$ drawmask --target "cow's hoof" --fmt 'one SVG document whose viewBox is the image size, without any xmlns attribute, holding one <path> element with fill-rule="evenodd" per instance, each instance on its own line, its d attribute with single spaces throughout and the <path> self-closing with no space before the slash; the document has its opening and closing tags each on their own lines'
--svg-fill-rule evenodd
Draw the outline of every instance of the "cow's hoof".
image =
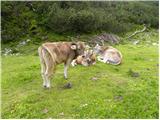
<svg viewBox="0 0 160 120">
<path fill-rule="evenodd" d="M 45 86 L 42 86 L 46 89 L 50 89 L 50 86 L 43 85 Z"/>
<path fill-rule="evenodd" d="M 69 78 L 65 77 L 63 78 L 66 80 Z"/>
<path fill-rule="evenodd" d="M 43 84 L 43 88 L 46 88 L 48 86 L 44 85 Z"/>
</svg>

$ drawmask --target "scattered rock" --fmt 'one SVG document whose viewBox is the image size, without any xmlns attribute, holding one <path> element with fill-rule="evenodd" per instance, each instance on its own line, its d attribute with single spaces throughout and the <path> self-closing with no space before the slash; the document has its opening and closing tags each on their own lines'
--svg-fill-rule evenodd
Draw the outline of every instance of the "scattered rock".
<svg viewBox="0 0 160 120">
<path fill-rule="evenodd" d="M 32 40 L 28 39 L 26 40 L 18 42 L 20 43 L 16 46 L 18 47 L 26 45 L 26 44 Z"/>
<path fill-rule="evenodd" d="M 4 50 L 4 54 L 5 56 L 11 54 L 12 53 L 12 49 L 8 48 L 5 48 Z"/>
<path fill-rule="evenodd" d="M 48 113 L 48 109 L 45 108 L 42 112 L 44 113 Z"/>
<path fill-rule="evenodd" d="M 42 40 L 47 40 L 48 38 L 48 36 L 42 36 Z"/>
<path fill-rule="evenodd" d="M 83 104 L 79 107 L 84 107 L 88 106 L 87 102 L 86 104 Z"/>
<path fill-rule="evenodd" d="M 140 76 L 138 72 L 135 72 L 131 69 L 129 69 L 128 74 L 129 75 L 132 77 L 139 77 Z"/>
<path fill-rule="evenodd" d="M 26 41 L 23 41 L 19 42 L 19 45 L 23 45 L 21 46 L 26 45 Z"/>
<path fill-rule="evenodd" d="M 62 112 L 58 114 L 61 116 L 64 116 L 64 113 Z"/>
<path fill-rule="evenodd" d="M 116 96 L 115 95 L 114 100 L 123 100 L 123 96 Z"/>
<path fill-rule="evenodd" d="M 133 45 L 136 45 L 141 41 L 137 40 L 133 42 Z"/>
<path fill-rule="evenodd" d="M 91 80 L 95 81 L 95 80 L 99 79 L 96 77 L 92 77 Z"/>
<path fill-rule="evenodd" d="M 15 49 L 5 48 L 2 53 L 3 55 L 7 56 L 8 55 L 12 56 L 17 55 L 15 56 L 21 55 L 17 49 Z"/>
<path fill-rule="evenodd" d="M 66 83 L 68 84 L 65 84 L 63 88 L 68 89 L 72 87 L 72 84 L 70 83 Z"/>
<path fill-rule="evenodd" d="M 89 42 L 92 44 L 98 44 L 96 43 L 100 44 L 104 44 L 102 43 L 107 42 L 113 44 L 118 44 L 120 40 L 120 39 L 117 35 L 105 33 L 102 33 L 102 34 L 95 36 L 89 39 L 91 39 Z"/>
<path fill-rule="evenodd" d="M 133 72 L 131 76 L 134 77 L 139 77 L 139 73 L 137 72 Z"/>
<path fill-rule="evenodd" d="M 27 38 L 26 42 L 30 42 L 32 40 L 28 39 Z"/>
</svg>

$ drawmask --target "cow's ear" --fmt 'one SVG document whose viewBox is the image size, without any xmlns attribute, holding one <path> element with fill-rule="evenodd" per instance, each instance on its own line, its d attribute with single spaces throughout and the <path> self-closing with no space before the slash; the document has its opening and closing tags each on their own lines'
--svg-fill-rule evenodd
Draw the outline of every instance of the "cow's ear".
<svg viewBox="0 0 160 120">
<path fill-rule="evenodd" d="M 84 51 L 84 56 L 88 55 L 87 54 L 87 51 Z"/>
<path fill-rule="evenodd" d="M 71 49 L 74 50 L 78 49 L 77 48 L 77 46 L 73 44 L 72 46 L 71 44 Z"/>
</svg>

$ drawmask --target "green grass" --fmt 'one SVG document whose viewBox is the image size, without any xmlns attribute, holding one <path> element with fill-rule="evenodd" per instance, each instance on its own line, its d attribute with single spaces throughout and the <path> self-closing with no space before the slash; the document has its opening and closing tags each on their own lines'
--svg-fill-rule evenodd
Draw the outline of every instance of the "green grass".
<svg viewBox="0 0 160 120">
<path fill-rule="evenodd" d="M 40 65 L 38 56 L 33 55 L 11 56 L 2 56 L 2 61 L 2 118 L 151 118 L 158 118 L 159 114 L 158 108 L 159 104 L 158 95 L 158 46 L 154 46 L 152 45 L 148 46 L 143 44 L 137 45 L 126 44 L 122 45 L 114 46 L 122 52 L 123 56 L 123 63 L 118 66 L 109 65 L 98 62 L 96 65 L 88 67 L 79 66 L 75 67 L 70 67 L 68 72 L 69 78 L 67 81 L 63 79 L 63 66 L 62 64 L 58 66 L 55 74 L 52 80 L 52 89 L 44 89 L 42 86 L 42 79 L 40 73 Z M 66 82 L 70 82 L 74 85 L 71 89 L 64 89 L 63 87 Z M 140 76 L 138 77 L 132 77 L 129 73 L 130 68 L 133 72 L 138 72 Z M 94 77 L 96 80 L 91 79 Z"/>
</svg>

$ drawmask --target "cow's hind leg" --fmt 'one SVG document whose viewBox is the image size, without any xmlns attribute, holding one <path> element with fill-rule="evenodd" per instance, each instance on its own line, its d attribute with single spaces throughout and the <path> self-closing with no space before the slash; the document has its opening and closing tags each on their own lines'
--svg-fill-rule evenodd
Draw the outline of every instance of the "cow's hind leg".
<svg viewBox="0 0 160 120">
<path fill-rule="evenodd" d="M 67 73 L 68 68 L 71 63 L 72 59 L 68 59 L 66 63 L 64 65 L 64 78 L 67 79 L 68 78 Z"/>
<path fill-rule="evenodd" d="M 50 82 L 51 77 L 53 74 L 55 67 L 54 61 L 53 61 L 51 56 L 47 51 L 46 54 L 43 55 L 45 55 L 44 58 L 45 63 L 46 67 L 45 74 L 46 83 L 46 87 L 49 88 L 51 87 Z"/>
<path fill-rule="evenodd" d="M 43 87 L 46 87 L 46 80 L 45 76 L 46 66 L 44 59 L 44 54 L 45 54 L 41 46 L 40 48 L 39 46 L 38 51 L 40 59 L 41 69 L 41 74 L 43 81 Z"/>
</svg>

